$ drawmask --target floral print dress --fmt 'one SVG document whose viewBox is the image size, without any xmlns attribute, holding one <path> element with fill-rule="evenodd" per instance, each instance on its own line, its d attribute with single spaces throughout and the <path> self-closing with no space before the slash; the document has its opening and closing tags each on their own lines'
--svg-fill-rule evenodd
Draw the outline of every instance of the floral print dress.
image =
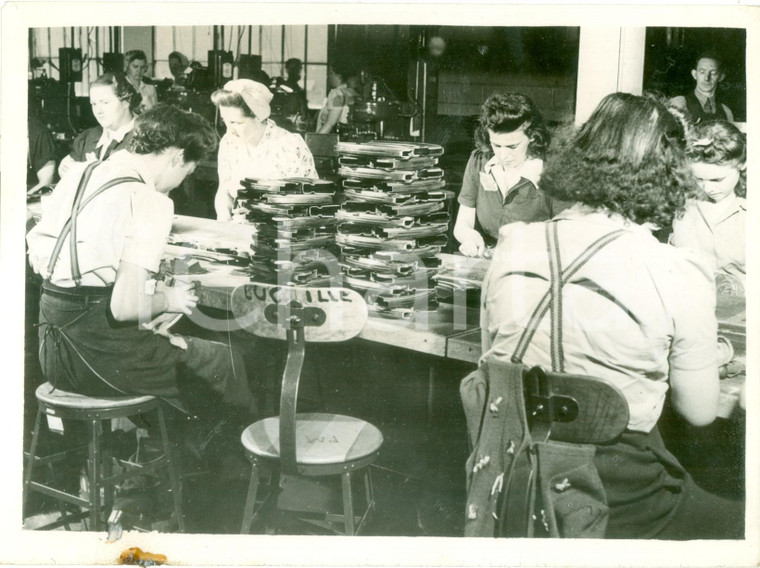
<svg viewBox="0 0 760 568">
<path fill-rule="evenodd" d="M 246 178 L 269 179 L 280 179 L 296 177 L 318 178 L 312 154 L 302 137 L 277 126 L 273 121 L 267 119 L 265 133 L 257 146 L 251 146 L 229 133 L 224 135 L 220 143 L 218 155 L 218 169 L 220 188 L 228 192 L 234 199 L 242 186 L 240 182 Z"/>
</svg>

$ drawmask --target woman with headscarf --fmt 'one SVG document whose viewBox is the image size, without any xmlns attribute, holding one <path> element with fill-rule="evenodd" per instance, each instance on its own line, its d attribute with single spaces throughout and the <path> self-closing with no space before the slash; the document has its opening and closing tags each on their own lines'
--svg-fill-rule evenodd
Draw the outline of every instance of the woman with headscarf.
<svg viewBox="0 0 760 568">
<path fill-rule="evenodd" d="M 174 51 L 169 54 L 168 59 L 169 68 L 175 84 L 177 86 L 184 86 L 187 76 L 186 72 L 190 64 L 188 59 L 182 52 Z"/>
<path fill-rule="evenodd" d="M 223 88 L 214 92 L 210 98 L 218 108 L 227 130 L 220 143 L 218 157 L 219 187 L 214 201 L 218 220 L 230 220 L 233 204 L 238 191 L 242 186 L 240 182 L 246 178 L 269 179 L 281 179 L 295 177 L 318 178 L 313 157 L 302 137 L 277 126 L 270 118 L 272 94 L 266 86 L 248 79 L 240 79 L 227 82 Z"/>
</svg>

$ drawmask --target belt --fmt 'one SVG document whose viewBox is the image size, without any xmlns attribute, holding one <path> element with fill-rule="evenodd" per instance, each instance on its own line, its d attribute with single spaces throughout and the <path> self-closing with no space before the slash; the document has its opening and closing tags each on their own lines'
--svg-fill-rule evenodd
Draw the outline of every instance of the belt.
<svg viewBox="0 0 760 568">
<path fill-rule="evenodd" d="M 53 284 L 45 280 L 42 285 L 42 292 L 47 295 L 77 303 L 86 304 L 92 301 L 105 299 L 110 297 L 113 289 L 113 286 L 103 287 L 89 286 L 67 287 L 61 287 Z"/>
</svg>

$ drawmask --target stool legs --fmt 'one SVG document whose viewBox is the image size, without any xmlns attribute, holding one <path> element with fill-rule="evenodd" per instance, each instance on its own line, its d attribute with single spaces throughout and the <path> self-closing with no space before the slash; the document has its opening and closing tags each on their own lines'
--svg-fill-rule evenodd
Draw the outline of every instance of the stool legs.
<svg viewBox="0 0 760 568">
<path fill-rule="evenodd" d="M 241 534 L 249 534 L 253 518 L 255 503 L 259 482 L 259 469 L 258 464 L 254 461 L 252 464 L 251 476 L 245 505 L 241 529 Z"/>
<path fill-rule="evenodd" d="M 88 450 L 88 487 L 90 507 L 90 531 L 99 531 L 101 511 L 100 491 L 102 474 L 101 471 L 101 433 L 102 435 L 101 423 L 98 419 L 89 421 L 91 439 L 90 440 Z"/>
<path fill-rule="evenodd" d="M 355 536 L 355 522 L 353 504 L 353 498 L 351 474 L 350 472 L 346 472 L 341 475 L 342 479 L 343 506 L 344 512 L 345 532 L 346 536 Z"/>
<path fill-rule="evenodd" d="M 26 472 L 25 471 L 22 498 L 22 518 L 25 514 L 29 487 L 31 481 L 32 471 L 35 460 L 42 414 L 41 410 L 38 410 L 36 416 L 30 449 L 28 457 Z"/>
<path fill-rule="evenodd" d="M 177 522 L 179 531 L 184 533 L 185 527 L 184 516 L 182 512 L 182 501 L 181 488 L 178 475 L 172 454 L 165 417 L 161 406 L 159 404 L 157 411 L 162 441 L 163 449 L 167 462 L 167 466 Z"/>
</svg>

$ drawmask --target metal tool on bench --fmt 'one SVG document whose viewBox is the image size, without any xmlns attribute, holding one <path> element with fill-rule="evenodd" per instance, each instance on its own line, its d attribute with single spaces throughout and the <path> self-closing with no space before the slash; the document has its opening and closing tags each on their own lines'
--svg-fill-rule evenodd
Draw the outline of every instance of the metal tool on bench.
<svg viewBox="0 0 760 568">
<path fill-rule="evenodd" d="M 386 156 L 392 157 L 409 158 L 425 156 L 439 156 L 443 154 L 443 148 L 439 145 L 423 143 L 417 143 L 394 141 L 372 141 L 364 143 L 339 142 L 337 146 L 337 150 L 339 154 Z"/>
<path fill-rule="evenodd" d="M 344 189 L 357 190 L 367 190 L 390 193 L 396 193 L 411 194 L 430 191 L 441 190 L 447 185 L 443 178 L 435 179 L 422 179 L 406 183 L 383 180 L 351 179 L 351 178 L 343 180 L 342 185 Z"/>
<path fill-rule="evenodd" d="M 396 170 L 341 166 L 338 171 L 339 175 L 347 178 L 380 180 L 383 181 L 395 181 L 412 182 L 416 180 L 437 179 L 443 178 L 443 171 L 439 168 L 435 167 L 419 170 Z"/>
</svg>

